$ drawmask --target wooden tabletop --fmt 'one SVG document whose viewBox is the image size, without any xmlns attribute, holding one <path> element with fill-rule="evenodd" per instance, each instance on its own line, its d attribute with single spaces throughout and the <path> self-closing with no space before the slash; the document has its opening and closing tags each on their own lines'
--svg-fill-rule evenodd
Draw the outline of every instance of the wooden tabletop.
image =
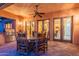
<svg viewBox="0 0 79 59">
<path fill-rule="evenodd" d="M 36 37 L 27 37 L 27 40 L 34 40 L 35 38 L 35 40 L 39 38 Z"/>
</svg>

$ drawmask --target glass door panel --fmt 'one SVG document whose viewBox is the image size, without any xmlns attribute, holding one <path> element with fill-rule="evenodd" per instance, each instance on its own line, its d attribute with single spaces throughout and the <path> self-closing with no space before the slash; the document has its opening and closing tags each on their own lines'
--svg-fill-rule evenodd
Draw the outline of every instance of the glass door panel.
<svg viewBox="0 0 79 59">
<path fill-rule="evenodd" d="M 57 40 L 61 40 L 61 19 L 54 19 L 54 39 Z"/>
<path fill-rule="evenodd" d="M 34 30 L 35 26 L 35 22 L 31 22 L 31 36 L 32 38 L 32 34 L 35 29 Z"/>
<path fill-rule="evenodd" d="M 31 30 L 30 26 L 31 26 L 30 22 L 27 22 L 27 37 L 31 37 L 31 33 L 30 28 Z"/>
<path fill-rule="evenodd" d="M 46 35 L 49 39 L 49 20 L 44 20 L 44 30 L 46 33 Z"/>
<path fill-rule="evenodd" d="M 63 18 L 63 40 L 71 40 L 71 17 L 65 17 L 67 18 Z"/>
<path fill-rule="evenodd" d="M 38 21 L 38 32 L 41 33 L 42 33 L 43 29 L 43 22 L 42 21 Z"/>
</svg>

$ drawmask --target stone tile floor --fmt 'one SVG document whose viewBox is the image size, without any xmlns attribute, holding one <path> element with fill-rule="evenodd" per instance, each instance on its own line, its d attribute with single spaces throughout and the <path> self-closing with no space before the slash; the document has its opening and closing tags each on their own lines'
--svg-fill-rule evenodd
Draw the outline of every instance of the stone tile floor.
<svg viewBox="0 0 79 59">
<path fill-rule="evenodd" d="M 48 54 L 50 56 L 79 56 L 79 45 L 75 45 L 71 43 L 63 42 L 53 41 L 49 41 L 49 45 L 47 46 L 49 46 L 47 55 Z"/>
<path fill-rule="evenodd" d="M 48 49 L 47 53 L 39 55 L 42 56 L 79 56 L 79 45 L 75 45 L 71 43 L 63 42 L 53 41 L 49 41 L 48 44 Z M 11 42 L 11 43 L 1 46 L 0 47 L 0 56 L 23 56 L 19 54 L 16 50 L 16 42 Z M 28 55 L 26 56 L 37 56 L 33 54 L 33 53 Z"/>
</svg>

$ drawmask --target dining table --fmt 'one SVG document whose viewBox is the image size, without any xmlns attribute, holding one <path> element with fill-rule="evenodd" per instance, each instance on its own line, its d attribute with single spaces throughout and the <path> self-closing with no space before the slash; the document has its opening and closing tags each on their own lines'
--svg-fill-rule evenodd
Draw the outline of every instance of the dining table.
<svg viewBox="0 0 79 59">
<path fill-rule="evenodd" d="M 22 37 L 17 40 L 21 42 L 23 41 L 24 42 L 24 41 L 27 41 L 28 45 L 29 48 L 28 48 L 30 52 L 33 51 L 34 53 L 38 53 L 38 49 L 39 48 L 38 45 L 39 45 L 39 40 L 41 40 L 41 38 L 38 37 L 28 37 L 26 38 L 26 37 Z M 26 43 L 23 44 L 26 45 Z M 19 43 L 17 43 L 19 45 Z M 21 40 L 23 40 L 21 41 Z M 19 40 L 20 39 L 20 40 Z M 21 46 L 20 47 L 21 47 Z"/>
</svg>

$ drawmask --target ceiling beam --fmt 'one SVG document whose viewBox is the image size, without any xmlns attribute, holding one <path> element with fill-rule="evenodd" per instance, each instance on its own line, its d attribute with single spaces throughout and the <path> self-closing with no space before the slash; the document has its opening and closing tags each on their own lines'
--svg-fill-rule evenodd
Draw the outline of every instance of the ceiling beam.
<svg viewBox="0 0 79 59">
<path fill-rule="evenodd" d="M 9 6 L 13 4 L 14 3 L 0 3 L 0 10 L 8 7 Z"/>
</svg>

